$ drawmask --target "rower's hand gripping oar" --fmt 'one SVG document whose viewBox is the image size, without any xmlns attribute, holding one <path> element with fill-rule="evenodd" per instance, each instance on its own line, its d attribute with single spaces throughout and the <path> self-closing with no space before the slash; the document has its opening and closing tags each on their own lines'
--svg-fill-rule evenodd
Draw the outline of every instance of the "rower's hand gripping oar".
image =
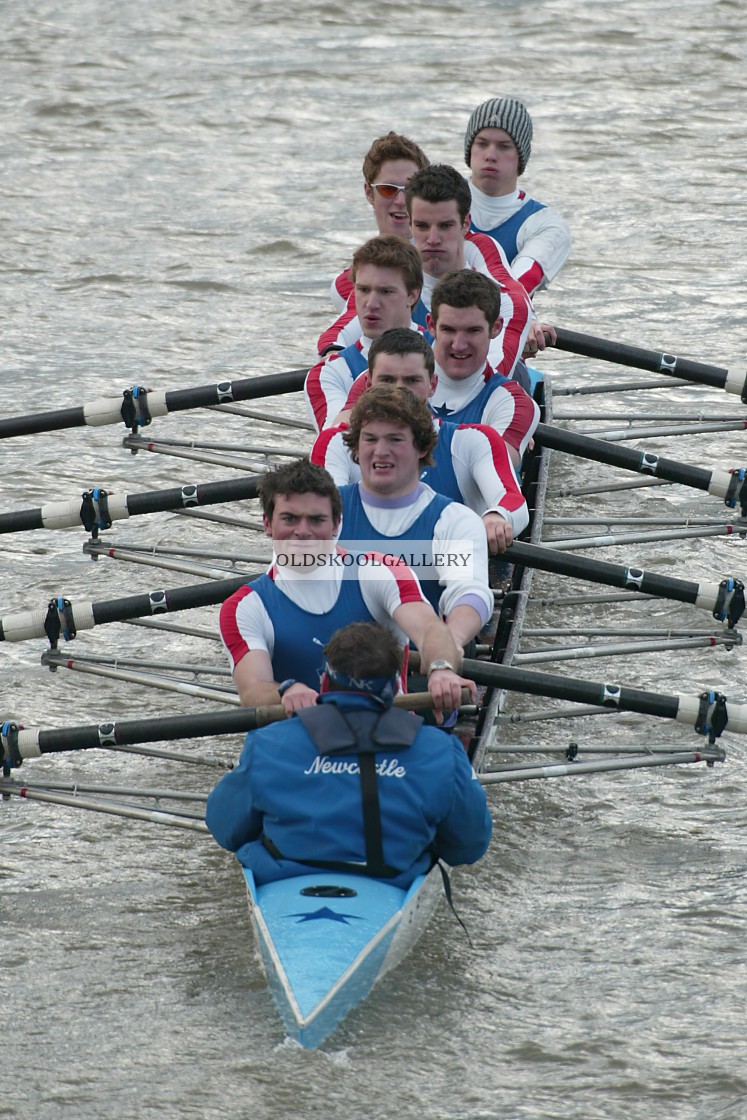
<svg viewBox="0 0 747 1120">
<path fill-rule="evenodd" d="M 554 343 L 549 335 L 545 335 L 547 344 L 561 350 L 630 367 L 658 373 L 701 384 L 723 389 L 727 392 L 739 395 L 743 403 L 747 404 L 747 376 L 724 368 L 665 353 L 620 343 L 557 327 L 555 328 L 556 338 Z"/>
<path fill-rule="evenodd" d="M 27 728 L 15 722 L 6 721 L 0 729 L 0 763 L 7 774 L 10 768 L 19 767 L 25 759 L 39 757 L 44 754 L 87 749 L 102 749 L 169 740 L 244 733 L 289 718 L 284 707 L 279 704 L 179 716 L 108 722 L 92 725 L 55 729 Z M 394 700 L 394 706 L 409 711 L 421 711 L 434 708 L 434 699 L 429 692 L 399 694 Z M 462 703 L 466 705 L 473 701 L 466 686 L 462 691 Z"/>
<path fill-rule="evenodd" d="M 550 675 L 489 662 L 464 659 L 462 675 L 483 685 L 671 719 L 691 725 L 699 735 L 708 736 L 711 746 L 726 728 L 747 735 L 747 705 L 731 702 L 718 691 L 707 691 L 698 696 L 657 694 L 618 685 Z M 17 723 L 7 721 L 0 730 L 0 761 L 6 775 L 26 759 L 69 750 L 106 748 L 181 738 L 193 738 L 245 732 L 287 717 L 284 708 L 278 705 L 153 719 L 144 719 L 56 729 L 25 728 Z M 397 706 L 411 709 L 422 704 L 433 705 L 428 693 L 399 696 L 395 701 Z"/>
</svg>

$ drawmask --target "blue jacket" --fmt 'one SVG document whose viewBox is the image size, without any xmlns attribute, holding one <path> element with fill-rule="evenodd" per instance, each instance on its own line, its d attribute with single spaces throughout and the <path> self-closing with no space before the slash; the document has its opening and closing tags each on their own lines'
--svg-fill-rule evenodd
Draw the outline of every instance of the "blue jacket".
<svg viewBox="0 0 747 1120">
<path fill-rule="evenodd" d="M 366 858 L 357 752 L 321 754 L 299 717 L 248 733 L 237 767 L 222 778 L 207 799 L 206 823 L 217 842 L 253 871 L 258 884 L 285 877 L 312 873 L 319 869 L 297 861 L 353 861 L 361 864 Z M 386 881 L 406 889 L 418 875 L 428 870 L 435 855 L 452 865 L 475 862 L 486 852 L 493 827 L 484 792 L 458 739 L 432 726 L 420 726 L 409 747 L 375 752 L 384 861 L 399 873 Z M 378 710 L 375 701 L 361 693 L 325 693 L 320 701 L 351 713 Z M 273 856 L 261 839 L 264 835 L 284 858 Z"/>
</svg>

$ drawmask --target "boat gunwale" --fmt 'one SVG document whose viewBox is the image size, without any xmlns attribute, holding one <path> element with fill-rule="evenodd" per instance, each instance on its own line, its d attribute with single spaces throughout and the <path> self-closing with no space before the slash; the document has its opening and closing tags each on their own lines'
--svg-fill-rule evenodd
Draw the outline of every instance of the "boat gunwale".
<svg viewBox="0 0 747 1120">
<path fill-rule="evenodd" d="M 505 647 L 499 659 L 501 664 L 510 665 L 519 649 L 535 569 L 524 565 L 519 572 L 518 581 L 514 584 L 517 568 L 513 572 L 511 586 L 502 603 L 498 618 L 499 628 L 504 611 L 509 601 L 514 613 Z M 542 536 L 546 496 L 548 486 L 551 451 L 540 446 L 535 452 L 537 464 L 536 476 L 529 479 L 533 493 L 530 507 L 531 515 L 528 538 L 532 544 L 540 544 Z M 495 688 L 488 693 L 479 724 L 479 732 L 473 745 L 472 756 L 473 765 L 478 774 L 483 768 L 486 755 L 490 748 L 494 737 L 497 718 L 503 708 L 507 689 Z M 552 416 L 552 389 L 550 381 L 544 374 L 535 389 L 535 397 L 540 405 L 542 421 L 549 423 Z"/>
</svg>

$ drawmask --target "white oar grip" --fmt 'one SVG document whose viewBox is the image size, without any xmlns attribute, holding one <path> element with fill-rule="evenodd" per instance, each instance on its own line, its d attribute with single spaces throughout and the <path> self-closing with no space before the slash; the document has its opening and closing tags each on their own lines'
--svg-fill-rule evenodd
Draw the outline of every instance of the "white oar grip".
<svg viewBox="0 0 747 1120">
<path fill-rule="evenodd" d="M 21 612 L 7 616 L 2 619 L 2 628 L 4 641 L 16 642 L 45 636 L 45 622 L 47 615 L 47 609 Z M 73 605 L 74 619 L 76 631 L 94 628 L 93 604 L 88 602 Z"/>
<path fill-rule="evenodd" d="M 688 695 L 678 695 L 679 705 L 675 721 L 694 727 L 699 716 L 701 701 L 700 696 Z M 726 700 L 726 708 L 728 719 L 725 731 L 741 734 L 747 734 L 747 704 Z"/>
<path fill-rule="evenodd" d="M 705 609 L 713 611 L 717 603 L 720 591 L 720 584 L 704 581 L 698 585 L 698 591 L 695 604 L 698 608 Z"/>
<path fill-rule="evenodd" d="M 26 611 L 8 615 L 2 619 L 3 636 L 6 641 L 16 642 L 45 636 L 44 624 L 47 614 L 46 608 L 42 610 Z"/>
<path fill-rule="evenodd" d="M 19 753 L 22 759 L 41 757 L 42 752 L 39 746 L 39 728 L 19 729 L 17 744 Z"/>
<path fill-rule="evenodd" d="M 60 529 L 80 525 L 80 518 L 81 498 L 67 501 L 57 501 L 46 504 L 39 509 L 43 528 L 50 529 Z"/>
<path fill-rule="evenodd" d="M 123 397 L 115 397 L 103 398 L 89 402 L 83 406 L 83 414 L 86 426 L 99 426 L 121 422 Z M 148 391 L 147 400 L 148 411 L 151 417 L 163 416 L 168 414 L 165 391 Z"/>
<path fill-rule="evenodd" d="M 81 523 L 80 513 L 81 507 L 81 498 L 64 501 L 57 501 L 48 503 L 40 508 L 40 515 L 43 529 L 60 529 L 70 527 L 79 527 Z M 130 514 L 127 508 L 127 494 L 107 494 L 107 508 L 109 516 L 112 521 L 128 518 Z"/>
<path fill-rule="evenodd" d="M 166 392 L 161 390 L 149 390 L 147 398 L 148 410 L 152 418 L 168 415 L 169 410 L 166 404 Z"/>
<path fill-rule="evenodd" d="M 713 496 L 725 499 L 729 491 L 729 488 L 733 480 L 733 476 L 731 472 L 716 467 L 712 472 L 708 492 Z"/>
<path fill-rule="evenodd" d="M 83 413 L 85 424 L 92 426 L 98 426 L 116 423 L 121 420 L 122 397 L 96 399 L 83 405 Z"/>
<path fill-rule="evenodd" d="M 729 370 L 723 387 L 724 391 L 732 393 L 741 396 L 745 389 L 747 378 L 745 373 L 739 373 L 734 370 Z"/>
</svg>

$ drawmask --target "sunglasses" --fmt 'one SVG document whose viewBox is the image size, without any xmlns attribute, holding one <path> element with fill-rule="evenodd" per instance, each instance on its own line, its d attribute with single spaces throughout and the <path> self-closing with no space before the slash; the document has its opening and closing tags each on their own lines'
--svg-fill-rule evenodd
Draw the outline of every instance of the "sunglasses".
<svg viewBox="0 0 747 1120">
<path fill-rule="evenodd" d="M 382 197 L 386 199 L 393 199 L 400 192 L 405 192 L 406 185 L 387 183 L 370 183 L 371 188 L 375 190 Z"/>
</svg>

